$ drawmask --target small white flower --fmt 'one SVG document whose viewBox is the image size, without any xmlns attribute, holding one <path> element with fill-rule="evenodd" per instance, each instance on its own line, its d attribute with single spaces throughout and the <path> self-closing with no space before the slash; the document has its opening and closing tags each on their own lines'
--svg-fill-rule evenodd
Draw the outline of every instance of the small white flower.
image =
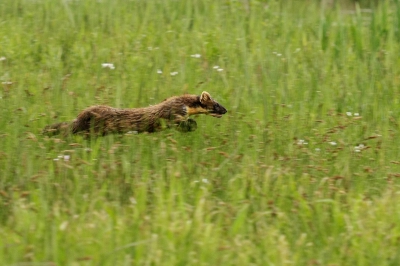
<svg viewBox="0 0 400 266">
<path fill-rule="evenodd" d="M 1 83 L 4 85 L 12 85 L 13 83 L 14 82 L 6 81 Z"/>
<path fill-rule="evenodd" d="M 220 72 L 224 70 L 222 68 L 218 68 L 218 69 L 216 70 Z"/>
<path fill-rule="evenodd" d="M 199 58 L 202 56 L 199 54 L 194 54 L 192 55 L 191 56 L 191 57 L 195 58 Z"/>
<path fill-rule="evenodd" d="M 359 113 L 354 113 L 354 116 L 359 116 Z"/>
<path fill-rule="evenodd" d="M 0 57 L 0 61 L 5 61 L 6 59 L 6 57 L 2 56 Z"/>
<path fill-rule="evenodd" d="M 64 231 L 67 227 L 68 225 L 68 221 L 65 221 L 61 223 L 59 227 L 60 231 Z"/>
<path fill-rule="evenodd" d="M 305 140 L 299 139 L 301 140 L 298 140 L 297 144 L 300 145 L 307 145 L 308 144 Z"/>
<path fill-rule="evenodd" d="M 217 65 L 212 68 L 216 69 L 219 69 L 219 66 Z"/>
<path fill-rule="evenodd" d="M 347 117 L 348 116 L 352 116 L 352 113 L 350 112 L 346 112 Z"/>
<path fill-rule="evenodd" d="M 279 53 L 275 54 L 279 57 L 283 55 Z"/>
<path fill-rule="evenodd" d="M 115 70 L 115 66 L 111 63 L 103 63 L 101 64 L 103 68 L 108 68 L 113 70 L 114 68 Z"/>
<path fill-rule="evenodd" d="M 209 183 L 208 179 L 203 178 L 202 181 L 204 183 Z"/>
<path fill-rule="evenodd" d="M 149 51 L 153 50 L 153 47 L 149 46 L 151 47 L 148 47 L 148 50 L 151 50 Z"/>
<path fill-rule="evenodd" d="M 357 152 L 361 152 L 361 150 L 363 150 L 365 146 L 363 144 L 359 144 L 359 145 L 354 147 L 354 151 Z"/>
<path fill-rule="evenodd" d="M 63 157 L 64 161 L 69 161 L 70 159 L 70 155 L 64 155 Z"/>
<path fill-rule="evenodd" d="M 137 202 L 135 198 L 131 197 L 129 199 L 132 205 L 133 204 L 137 204 Z"/>
<path fill-rule="evenodd" d="M 171 72 L 170 75 L 173 76 L 177 75 L 179 73 L 177 72 Z"/>
<path fill-rule="evenodd" d="M 315 148 L 315 151 L 319 152 L 320 150 L 320 148 Z"/>
<path fill-rule="evenodd" d="M 333 146 L 337 145 L 337 143 L 333 141 L 329 142 L 329 144 Z"/>
<path fill-rule="evenodd" d="M 158 69 L 157 72 L 158 74 L 162 74 L 163 73 L 162 70 Z"/>
</svg>

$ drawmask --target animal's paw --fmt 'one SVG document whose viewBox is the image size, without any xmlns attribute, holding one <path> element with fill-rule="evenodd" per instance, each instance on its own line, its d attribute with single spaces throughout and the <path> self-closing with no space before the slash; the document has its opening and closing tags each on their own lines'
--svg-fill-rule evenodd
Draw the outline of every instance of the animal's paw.
<svg viewBox="0 0 400 266">
<path fill-rule="evenodd" d="M 177 130 L 184 133 L 188 132 L 192 132 L 196 130 L 197 129 L 197 125 L 196 121 L 190 118 L 185 121 L 180 122 L 177 127 Z"/>
</svg>

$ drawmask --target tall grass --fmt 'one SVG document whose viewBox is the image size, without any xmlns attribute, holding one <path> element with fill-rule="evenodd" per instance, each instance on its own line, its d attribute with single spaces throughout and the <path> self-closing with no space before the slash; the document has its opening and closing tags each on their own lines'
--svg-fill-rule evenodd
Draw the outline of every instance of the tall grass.
<svg viewBox="0 0 400 266">
<path fill-rule="evenodd" d="M 94 1 L 6 0 L 0 2 L 0 118 L 0 265 L 370 265 L 397 265 L 400 261 L 399 150 L 400 24 L 399 1 L 382 1 L 371 10 L 357 8 L 349 12 L 340 7 L 323 8 L 315 2 L 285 1 L 133 1 L 111 0 Z M 197 117 L 198 130 L 190 134 L 168 131 L 155 134 L 113 135 L 88 141 L 79 137 L 49 138 L 39 134 L 43 127 L 54 122 L 71 120 L 85 107 L 96 104 L 106 104 L 118 107 L 137 107 L 156 103 L 170 96 L 185 93 L 200 94 L 204 89 L 229 110 L 223 118 Z M 113 63 L 116 69 L 102 68 L 102 63 Z"/>
</svg>

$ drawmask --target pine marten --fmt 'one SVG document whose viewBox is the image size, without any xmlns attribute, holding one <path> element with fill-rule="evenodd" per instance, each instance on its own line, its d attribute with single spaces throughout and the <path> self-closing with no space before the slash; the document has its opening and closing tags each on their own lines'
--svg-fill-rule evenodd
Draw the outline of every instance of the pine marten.
<svg viewBox="0 0 400 266">
<path fill-rule="evenodd" d="M 180 96 L 175 96 L 168 98 L 156 105 L 142 108 L 120 109 L 101 105 L 89 107 L 85 109 L 71 122 L 62 122 L 46 126 L 42 133 L 50 136 L 60 134 L 66 135 L 71 134 L 99 135 L 103 136 L 108 134 L 134 132 L 138 133 L 145 132 L 156 132 L 166 128 L 174 127 L 178 130 L 184 132 L 188 132 L 196 130 L 197 124 L 195 120 L 189 118 L 189 116 L 199 114 L 207 114 L 219 118 L 228 111 L 217 102 L 213 100 L 208 92 L 203 91 L 200 96 L 187 94 Z"/>
</svg>

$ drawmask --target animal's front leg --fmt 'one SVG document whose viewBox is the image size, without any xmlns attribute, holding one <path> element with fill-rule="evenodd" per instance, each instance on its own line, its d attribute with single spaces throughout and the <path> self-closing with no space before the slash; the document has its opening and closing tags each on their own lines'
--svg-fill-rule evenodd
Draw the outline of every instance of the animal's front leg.
<svg viewBox="0 0 400 266">
<path fill-rule="evenodd" d="M 197 129 L 197 125 L 196 121 L 190 118 L 189 117 L 186 106 L 184 106 L 180 109 L 176 110 L 175 111 L 172 121 L 178 131 L 186 133 L 187 132 L 191 132 L 196 130 Z"/>
<path fill-rule="evenodd" d="M 176 129 L 181 132 L 185 133 L 188 132 L 192 132 L 196 130 L 197 128 L 197 124 L 195 120 L 190 118 L 185 121 L 182 121 L 177 125 Z"/>
</svg>

